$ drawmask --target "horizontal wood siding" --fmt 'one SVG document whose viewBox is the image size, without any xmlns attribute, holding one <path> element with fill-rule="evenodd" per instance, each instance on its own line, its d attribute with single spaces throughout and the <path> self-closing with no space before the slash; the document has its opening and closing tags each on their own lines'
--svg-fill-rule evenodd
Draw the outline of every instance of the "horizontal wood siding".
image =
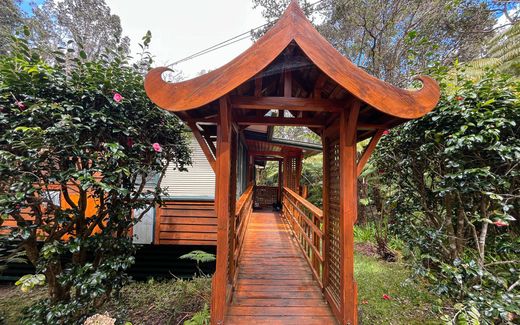
<svg viewBox="0 0 520 325">
<path fill-rule="evenodd" d="M 210 201 L 167 201 L 164 206 L 158 208 L 156 216 L 155 244 L 166 245 L 216 245 L 217 231 L 217 220 L 214 209 L 214 202 Z"/>
<path fill-rule="evenodd" d="M 182 197 L 204 197 L 213 198 L 215 191 L 215 174 L 197 141 L 192 137 L 190 144 L 192 165 L 187 167 L 187 171 L 181 171 L 174 169 L 173 165 L 169 166 L 162 181 L 162 187 L 166 189 L 169 196 Z"/>
</svg>

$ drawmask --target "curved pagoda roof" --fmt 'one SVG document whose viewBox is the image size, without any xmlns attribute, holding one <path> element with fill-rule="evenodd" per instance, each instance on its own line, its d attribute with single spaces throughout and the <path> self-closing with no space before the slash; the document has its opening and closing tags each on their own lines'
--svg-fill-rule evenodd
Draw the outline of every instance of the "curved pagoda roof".
<svg viewBox="0 0 520 325">
<path fill-rule="evenodd" d="M 218 109 L 216 102 L 222 96 L 229 95 L 280 96 L 283 91 L 283 84 L 280 90 L 269 90 L 269 82 L 279 84 L 285 71 L 293 71 L 292 93 L 297 97 L 316 98 L 316 88 L 319 98 L 335 100 L 347 100 L 354 97 L 361 101 L 364 108 L 359 121 L 385 123 L 385 127 L 392 127 L 405 121 L 423 116 L 435 107 L 440 97 L 440 91 L 437 82 L 428 76 L 417 77 L 422 83 L 422 88 L 418 90 L 401 89 L 369 74 L 354 64 L 338 52 L 313 26 L 297 3 L 293 0 L 283 15 L 270 30 L 247 50 L 225 65 L 204 75 L 178 83 L 170 83 L 163 80 L 162 75 L 169 68 L 161 67 L 150 70 L 145 80 L 145 90 L 152 101 L 162 108 L 178 113 L 184 111 L 179 115 L 185 119 L 213 116 Z M 263 88 L 259 92 L 254 90 L 257 78 L 263 78 Z M 272 109 L 283 109 L 278 106 Z M 273 77 L 277 72 L 279 77 Z M 326 117 L 322 111 L 321 117 Z"/>
</svg>

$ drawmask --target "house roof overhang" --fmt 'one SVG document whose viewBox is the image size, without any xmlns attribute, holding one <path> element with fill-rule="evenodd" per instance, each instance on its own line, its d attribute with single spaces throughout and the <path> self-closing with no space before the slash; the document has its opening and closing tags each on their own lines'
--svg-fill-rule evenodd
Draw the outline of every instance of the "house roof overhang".
<svg viewBox="0 0 520 325">
<path fill-rule="evenodd" d="M 285 13 L 269 31 L 246 51 L 227 64 L 206 74 L 193 79 L 177 83 L 169 83 L 163 80 L 162 74 L 170 68 L 162 67 L 152 69 L 147 75 L 145 81 L 145 90 L 152 101 L 162 108 L 174 112 L 194 110 L 206 106 L 250 80 L 260 73 L 279 57 L 291 43 L 295 43 L 309 60 L 324 74 L 351 95 L 388 117 L 399 121 L 421 117 L 432 110 L 436 105 L 440 97 L 439 87 L 435 80 L 427 76 L 419 76 L 415 79 L 422 81 L 422 88 L 418 90 L 402 89 L 380 80 L 361 69 L 339 53 L 312 25 L 296 2 L 292 1 Z"/>
</svg>

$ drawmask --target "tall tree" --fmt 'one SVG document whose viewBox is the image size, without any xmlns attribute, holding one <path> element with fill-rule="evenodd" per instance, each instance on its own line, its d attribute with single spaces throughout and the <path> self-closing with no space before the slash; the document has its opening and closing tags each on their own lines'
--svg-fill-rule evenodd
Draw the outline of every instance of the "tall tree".
<svg viewBox="0 0 520 325">
<path fill-rule="evenodd" d="M 89 58 L 99 58 L 107 49 L 114 51 L 121 47 L 125 52 L 129 52 L 129 38 L 123 36 L 120 18 L 111 12 L 104 0 L 66 0 L 58 2 L 57 1 L 47 0 L 42 6 L 34 8 L 34 19 L 32 19 L 33 34 L 35 43 L 40 47 L 46 49 L 49 53 L 60 47 L 66 47 L 68 41 L 72 40 L 76 44 L 80 44 Z"/>
<path fill-rule="evenodd" d="M 0 0 L 0 54 L 6 54 L 12 42 L 11 40 L 11 36 L 14 32 L 16 28 L 20 27 L 23 23 L 23 17 L 17 4 L 19 1 L 9 0 Z"/>
<path fill-rule="evenodd" d="M 410 75 L 418 73 L 435 60 L 445 64 L 457 58 L 468 60 L 479 55 L 482 43 L 491 32 L 495 20 L 492 13 L 485 2 L 478 0 L 433 0 L 429 1 L 407 0 L 321 0 L 313 6 L 307 6 L 307 13 L 315 12 L 322 22 L 317 26 L 321 33 L 342 53 L 359 66 L 375 76 L 395 84 L 402 85 Z M 263 15 L 269 20 L 276 19 L 285 0 L 253 0 L 253 6 L 264 8 Z M 307 5 L 306 0 L 303 5 Z"/>
</svg>

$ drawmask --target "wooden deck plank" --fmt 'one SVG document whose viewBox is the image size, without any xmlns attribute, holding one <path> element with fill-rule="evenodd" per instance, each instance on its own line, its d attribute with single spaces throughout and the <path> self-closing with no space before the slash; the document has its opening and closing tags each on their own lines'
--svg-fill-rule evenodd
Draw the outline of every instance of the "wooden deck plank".
<svg viewBox="0 0 520 325">
<path fill-rule="evenodd" d="M 293 240 L 290 233 L 277 213 L 255 212 L 252 216 L 245 236 L 243 249 L 239 265 L 238 279 L 232 302 L 228 308 L 225 324 L 262 324 L 299 325 L 306 324 L 333 325 L 337 324 L 316 280 L 314 280 L 312 273 L 299 248 Z"/>
</svg>

